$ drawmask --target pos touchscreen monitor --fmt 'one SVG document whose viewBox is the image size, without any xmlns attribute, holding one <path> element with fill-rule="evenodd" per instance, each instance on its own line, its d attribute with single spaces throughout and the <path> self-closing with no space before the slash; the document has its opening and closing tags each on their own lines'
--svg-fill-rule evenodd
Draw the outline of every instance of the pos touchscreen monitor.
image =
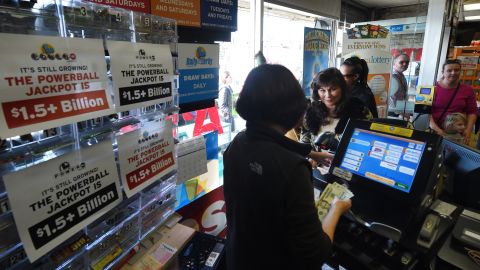
<svg viewBox="0 0 480 270">
<path fill-rule="evenodd" d="M 354 194 L 352 206 L 352 212 L 366 222 L 372 222 L 381 223 L 395 228 L 404 229 L 408 224 L 418 213 L 422 206 L 427 207 L 425 200 L 432 193 L 437 177 L 438 164 L 441 157 L 440 153 L 441 139 L 438 135 L 386 124 L 355 120 L 351 120 L 345 130 L 330 169 L 330 174 L 346 183 Z"/>
</svg>

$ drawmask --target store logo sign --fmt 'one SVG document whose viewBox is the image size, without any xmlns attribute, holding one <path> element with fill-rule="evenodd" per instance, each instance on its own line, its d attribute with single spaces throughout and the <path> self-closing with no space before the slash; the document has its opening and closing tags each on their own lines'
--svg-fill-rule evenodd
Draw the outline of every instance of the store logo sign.
<svg viewBox="0 0 480 270">
<path fill-rule="evenodd" d="M 153 55 L 148 55 L 144 49 L 140 49 L 138 52 L 137 56 L 136 54 L 136 59 L 139 60 L 148 60 L 155 61 L 155 56 Z"/>
<path fill-rule="evenodd" d="M 186 58 L 186 66 L 193 67 L 197 66 L 198 65 L 213 65 L 213 59 L 211 58 L 207 58 L 207 52 L 205 48 L 201 46 L 200 46 L 196 48 L 195 53 L 195 57 L 191 58 Z"/>
<path fill-rule="evenodd" d="M 75 53 L 66 53 L 56 52 L 54 46 L 48 43 L 45 43 L 40 46 L 40 52 L 38 53 L 31 53 L 31 58 L 36 61 L 41 60 L 65 60 L 69 62 L 75 61 L 77 57 Z"/>
</svg>

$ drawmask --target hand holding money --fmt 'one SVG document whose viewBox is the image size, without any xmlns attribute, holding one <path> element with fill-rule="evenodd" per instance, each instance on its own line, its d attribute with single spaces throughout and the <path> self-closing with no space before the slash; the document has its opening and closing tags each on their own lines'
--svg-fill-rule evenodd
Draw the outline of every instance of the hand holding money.
<svg viewBox="0 0 480 270">
<path fill-rule="evenodd" d="M 333 204 L 333 209 L 339 211 L 343 214 L 346 211 L 351 207 L 351 203 L 350 199 L 354 196 L 352 192 L 345 187 L 335 182 L 335 183 L 326 185 L 327 186 L 321 194 L 316 204 L 318 212 L 319 218 L 322 221 L 330 210 L 330 209 Z"/>
</svg>

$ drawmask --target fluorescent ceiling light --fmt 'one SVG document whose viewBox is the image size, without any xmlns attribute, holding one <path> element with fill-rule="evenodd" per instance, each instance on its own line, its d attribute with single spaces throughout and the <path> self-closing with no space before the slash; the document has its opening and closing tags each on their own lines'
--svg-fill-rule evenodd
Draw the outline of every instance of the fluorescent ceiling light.
<svg viewBox="0 0 480 270">
<path fill-rule="evenodd" d="M 478 4 L 469 4 L 463 5 L 463 10 L 465 11 L 476 10 L 480 9 L 480 3 L 476 3 Z"/>
<path fill-rule="evenodd" d="M 479 10 L 480 10 L 480 3 L 476 3 L 474 4 L 465 4 L 464 7 L 464 11 Z"/>
<path fill-rule="evenodd" d="M 478 16 L 466 16 L 465 19 L 467 21 L 476 20 L 480 20 L 480 15 L 476 15 Z"/>
</svg>

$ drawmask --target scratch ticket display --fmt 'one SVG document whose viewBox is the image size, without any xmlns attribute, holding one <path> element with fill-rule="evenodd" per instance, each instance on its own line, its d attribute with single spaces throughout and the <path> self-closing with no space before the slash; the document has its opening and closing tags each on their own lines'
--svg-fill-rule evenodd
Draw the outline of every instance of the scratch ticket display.
<svg viewBox="0 0 480 270">
<path fill-rule="evenodd" d="M 59 245 L 73 235 L 117 205 L 121 200 L 121 193 L 118 182 L 118 174 L 112 150 L 111 141 L 107 140 L 94 146 L 86 148 L 4 176 L 4 179 L 17 229 L 28 257 L 32 262 Z"/>
<path fill-rule="evenodd" d="M 162 123 L 154 122 L 146 123 L 142 128 L 122 135 L 117 138 L 118 142 L 119 161 L 120 165 L 121 177 L 125 193 L 129 198 L 176 168 L 173 153 L 173 146 L 172 125 L 170 120 Z"/>
<path fill-rule="evenodd" d="M 65 38 L 46 36 L 0 34 L 0 39 L 10 41 L 0 43 L 0 54 L 2 61 L 0 68 L 0 89 L 0 137 L 5 138 L 34 131 L 55 127 L 106 115 L 113 113 L 111 97 L 107 90 L 106 65 L 102 40 Z"/>
</svg>

